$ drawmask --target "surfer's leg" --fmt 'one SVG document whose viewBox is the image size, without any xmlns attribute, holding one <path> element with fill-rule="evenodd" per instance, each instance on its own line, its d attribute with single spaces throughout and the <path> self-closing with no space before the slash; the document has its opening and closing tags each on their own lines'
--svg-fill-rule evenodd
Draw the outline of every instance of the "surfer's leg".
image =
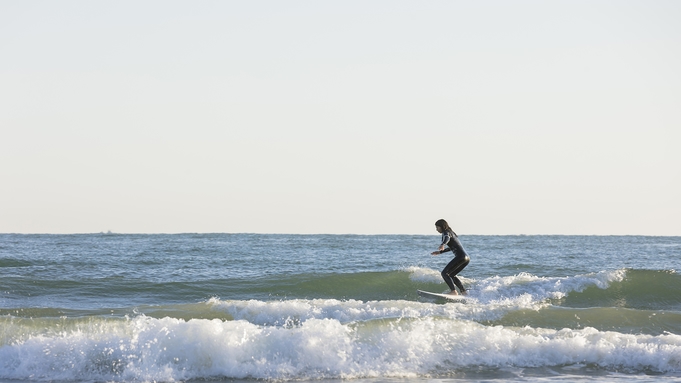
<svg viewBox="0 0 681 383">
<path fill-rule="evenodd" d="M 449 287 L 452 293 L 456 292 L 455 282 L 452 277 L 457 274 L 452 272 L 457 268 L 458 263 L 456 257 L 448 263 L 446 267 L 442 270 L 441 275 L 444 280 Z"/>
<path fill-rule="evenodd" d="M 458 287 L 462 294 L 466 294 L 466 291 L 462 283 L 458 277 L 454 276 L 453 278 L 452 276 L 453 283 Z"/>
<path fill-rule="evenodd" d="M 456 291 L 454 286 L 458 287 L 461 292 L 465 294 L 466 290 L 460 280 L 456 275 L 467 266 L 471 259 L 467 256 L 457 256 L 448 264 L 442 272 L 443 277 L 452 291 Z"/>
<path fill-rule="evenodd" d="M 445 268 L 441 273 L 441 275 L 444 280 L 449 287 L 451 291 L 456 291 L 454 283 L 452 279 L 447 273 L 447 268 Z"/>
</svg>

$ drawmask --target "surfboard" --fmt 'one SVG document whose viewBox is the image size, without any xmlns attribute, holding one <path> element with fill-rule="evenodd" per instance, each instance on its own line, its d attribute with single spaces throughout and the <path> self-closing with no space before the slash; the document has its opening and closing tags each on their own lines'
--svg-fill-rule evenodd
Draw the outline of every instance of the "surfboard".
<svg viewBox="0 0 681 383">
<path fill-rule="evenodd" d="M 441 298 L 445 299 L 449 301 L 458 302 L 465 302 L 466 300 L 465 296 L 459 295 L 453 295 L 438 293 L 429 292 L 427 291 L 417 290 L 417 293 L 421 296 L 431 298 Z"/>
</svg>

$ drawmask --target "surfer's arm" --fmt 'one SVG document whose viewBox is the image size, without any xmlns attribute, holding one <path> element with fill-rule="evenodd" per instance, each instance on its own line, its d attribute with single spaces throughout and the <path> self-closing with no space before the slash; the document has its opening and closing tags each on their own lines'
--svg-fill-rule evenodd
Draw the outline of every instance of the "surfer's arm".
<svg viewBox="0 0 681 383">
<path fill-rule="evenodd" d="M 442 242 L 440 246 L 440 250 L 443 250 L 445 246 L 451 239 L 450 235 L 447 233 L 443 233 L 442 238 Z"/>
<path fill-rule="evenodd" d="M 451 251 L 451 249 L 450 248 L 446 248 L 443 250 L 439 250 L 431 253 L 431 255 L 436 255 L 443 254 L 443 253 Z"/>
<path fill-rule="evenodd" d="M 446 251 L 445 249 L 446 245 L 450 240 L 451 238 L 449 234 L 450 233 L 443 233 L 442 238 L 442 242 L 438 249 L 438 250 L 440 253 L 440 254 Z"/>
</svg>

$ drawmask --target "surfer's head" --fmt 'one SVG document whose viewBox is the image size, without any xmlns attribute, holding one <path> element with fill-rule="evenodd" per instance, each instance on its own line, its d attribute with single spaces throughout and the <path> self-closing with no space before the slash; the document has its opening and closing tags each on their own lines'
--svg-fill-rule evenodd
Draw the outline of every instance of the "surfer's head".
<svg viewBox="0 0 681 383">
<path fill-rule="evenodd" d="M 436 229 L 439 233 L 443 233 L 444 231 L 449 230 L 451 231 L 451 229 L 447 222 L 443 219 L 440 219 L 435 223 Z"/>
</svg>

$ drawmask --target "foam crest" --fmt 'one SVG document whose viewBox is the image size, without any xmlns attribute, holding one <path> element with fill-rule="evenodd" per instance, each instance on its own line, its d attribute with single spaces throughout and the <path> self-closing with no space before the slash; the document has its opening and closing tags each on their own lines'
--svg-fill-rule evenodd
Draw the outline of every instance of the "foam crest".
<svg viewBox="0 0 681 383">
<path fill-rule="evenodd" d="M 414 282 L 429 283 L 438 283 L 442 282 L 442 278 L 440 272 L 433 269 L 413 266 L 403 269 L 410 274 L 409 276 L 410 280 Z"/>
<path fill-rule="evenodd" d="M 626 277 L 626 270 L 614 270 L 570 277 L 540 277 L 525 273 L 521 273 L 514 276 L 488 278 L 476 283 L 477 291 L 475 296 L 479 301 L 488 303 L 495 302 L 516 302 L 522 305 L 530 303 L 540 304 L 548 299 L 561 299 L 571 292 L 583 292 L 586 288 L 594 286 L 603 289 L 608 288 L 612 282 L 621 281 Z"/>
<path fill-rule="evenodd" d="M 434 317 L 381 319 L 343 324 L 337 319 L 309 319 L 293 327 L 257 325 L 244 320 L 227 321 L 202 319 L 186 321 L 172 318 L 156 319 L 141 316 L 126 321 L 126 326 L 102 324 L 73 331 L 40 335 L 7 343 L 0 347 L 0 378 L 26 380 L 171 381 L 194 379 L 269 379 L 286 380 L 339 378 L 346 379 L 380 377 L 423 377 L 446 376 L 459 369 L 483 366 L 497 368 L 555 367 L 574 368 L 589 365 L 612 371 L 668 373 L 681 373 L 681 336 L 669 334 L 656 336 L 623 334 L 587 328 L 578 330 L 554 330 L 481 325 L 472 321 Z"/>
<path fill-rule="evenodd" d="M 361 321 L 367 321 L 377 319 L 402 318 L 417 318 L 429 315 L 437 315 L 455 318 L 465 312 L 460 306 L 453 306 L 435 305 L 430 303 L 401 300 L 383 301 L 368 301 L 348 300 L 344 301 L 333 299 L 266 301 L 251 300 L 247 301 L 221 301 L 214 298 L 209 301 L 215 310 L 220 310 L 226 312 L 236 320 L 245 320 L 255 324 L 292 327 L 309 320 L 318 319 L 333 319 L 344 324 Z"/>
</svg>

